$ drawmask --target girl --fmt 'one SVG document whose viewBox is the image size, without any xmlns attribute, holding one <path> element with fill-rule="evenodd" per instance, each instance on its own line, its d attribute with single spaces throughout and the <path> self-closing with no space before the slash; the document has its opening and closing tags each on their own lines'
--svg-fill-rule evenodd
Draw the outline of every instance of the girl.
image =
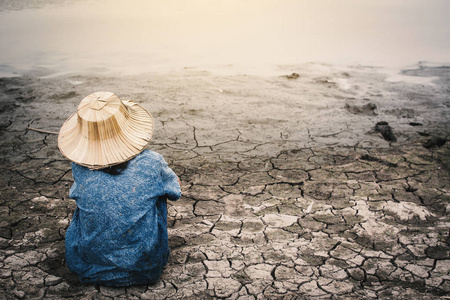
<svg viewBox="0 0 450 300">
<path fill-rule="evenodd" d="M 182 195 L 178 178 L 159 154 L 145 149 L 151 139 L 153 131 L 153 118 L 143 107 L 129 100 L 120 100 L 115 94 L 107 92 L 98 92 L 88 96 L 82 100 L 76 112 L 62 125 L 58 138 L 58 146 L 62 154 L 72 161 L 72 171 L 74 183 L 70 190 L 69 196 L 77 202 L 77 207 L 65 237 L 66 262 L 70 270 L 78 275 L 82 283 L 94 283 L 109 286 L 127 286 L 135 284 L 147 284 L 157 280 L 167 262 L 169 254 L 167 227 L 167 214 L 166 199 L 177 200 Z"/>
</svg>

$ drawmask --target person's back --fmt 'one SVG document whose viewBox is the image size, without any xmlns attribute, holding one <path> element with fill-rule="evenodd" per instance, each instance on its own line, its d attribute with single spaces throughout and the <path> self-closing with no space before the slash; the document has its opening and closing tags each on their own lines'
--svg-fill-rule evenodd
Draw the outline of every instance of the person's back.
<svg viewBox="0 0 450 300">
<path fill-rule="evenodd" d="M 90 170 L 84 167 L 73 163 L 72 168 L 75 182 L 70 191 L 70 195 L 77 203 L 77 208 L 70 226 L 66 234 L 66 261 L 69 268 L 78 275 L 83 283 L 95 283 L 100 282 L 106 285 L 123 286 L 152 282 L 157 280 L 168 259 L 169 252 L 167 230 L 167 216 L 166 199 L 177 200 L 181 194 L 176 175 L 168 168 L 162 156 L 154 152 L 145 151 L 129 162 L 128 166 L 119 175 L 111 175 L 100 170 Z"/>
<path fill-rule="evenodd" d="M 90 158 L 90 166 L 97 161 L 91 157 L 100 157 L 85 154 L 86 159 L 82 158 L 72 164 L 74 183 L 70 190 L 69 196 L 77 202 L 77 208 L 66 234 L 66 262 L 70 270 L 78 275 L 82 283 L 98 283 L 110 286 L 126 286 L 153 282 L 158 279 L 164 266 L 166 265 L 169 254 L 167 230 L 167 214 L 166 199 L 176 200 L 182 195 L 178 178 L 168 166 L 161 155 L 143 148 L 135 150 L 137 156 L 127 159 L 119 158 L 114 166 L 94 165 L 93 169 L 80 165 Z M 74 162 L 77 152 L 71 157 L 62 151 L 75 147 L 65 147 L 64 140 L 59 144 L 62 153 Z M 70 129 L 62 128 L 61 132 L 77 133 L 77 126 Z M 103 158 L 97 159 L 102 161 L 118 155 L 111 152 Z M 83 137 L 73 140 L 77 143 Z M 108 149 L 104 145 L 101 149 Z"/>
</svg>

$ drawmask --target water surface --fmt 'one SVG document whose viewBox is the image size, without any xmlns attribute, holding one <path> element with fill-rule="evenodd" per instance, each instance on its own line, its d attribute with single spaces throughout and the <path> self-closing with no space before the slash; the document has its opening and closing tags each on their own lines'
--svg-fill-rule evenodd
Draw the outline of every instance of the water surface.
<svg viewBox="0 0 450 300">
<path fill-rule="evenodd" d="M 4 75 L 13 73 L 18 74 L 40 69 L 58 72 L 105 71 L 129 73 L 154 72 L 168 72 L 185 68 L 195 68 L 213 71 L 256 73 L 273 70 L 278 66 L 317 62 L 341 65 L 354 65 L 358 64 L 398 68 L 413 65 L 420 61 L 443 63 L 450 62 L 450 1 L 444 0 L 302 0 L 133 0 L 93 0 L 65 1 L 41 0 L 19 1 L 5 0 L 0 6 L 0 72 Z"/>
</svg>

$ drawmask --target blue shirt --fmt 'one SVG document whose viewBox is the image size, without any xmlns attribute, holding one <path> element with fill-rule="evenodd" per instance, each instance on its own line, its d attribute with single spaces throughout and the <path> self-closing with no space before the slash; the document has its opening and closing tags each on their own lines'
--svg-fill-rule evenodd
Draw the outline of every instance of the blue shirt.
<svg viewBox="0 0 450 300">
<path fill-rule="evenodd" d="M 181 189 L 176 175 L 168 166 L 161 155 L 151 151 L 145 150 L 129 162 L 127 168 L 118 175 L 111 175 L 100 170 L 90 170 L 85 167 L 72 163 L 72 170 L 74 183 L 70 190 L 69 196 L 77 202 L 77 208 L 65 236 L 66 262 L 70 270 L 78 275 L 82 283 L 98 283 L 110 286 L 124 286 L 149 283 L 158 280 L 163 268 L 166 264 L 169 255 L 167 225 L 167 212 L 166 199 L 177 200 L 181 195 Z"/>
</svg>

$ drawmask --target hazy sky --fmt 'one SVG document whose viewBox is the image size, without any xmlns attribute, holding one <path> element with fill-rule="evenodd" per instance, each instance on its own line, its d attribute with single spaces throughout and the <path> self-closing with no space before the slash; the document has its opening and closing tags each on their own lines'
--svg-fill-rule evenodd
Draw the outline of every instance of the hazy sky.
<svg viewBox="0 0 450 300">
<path fill-rule="evenodd" d="M 283 64 L 299 64 L 307 62 L 324 62 L 343 65 L 358 64 L 402 67 L 422 61 L 450 63 L 450 1 L 444 0 L 237 0 L 96 0 L 79 1 L 65 1 L 62 6 L 45 5 L 37 9 L 4 10 L 0 12 L 0 72 L 23 71 L 42 67 L 54 70 L 85 70 L 91 68 L 105 68 L 113 70 L 135 72 L 153 72 L 192 67 L 204 68 L 213 70 L 221 66 L 266 67 Z"/>
</svg>

